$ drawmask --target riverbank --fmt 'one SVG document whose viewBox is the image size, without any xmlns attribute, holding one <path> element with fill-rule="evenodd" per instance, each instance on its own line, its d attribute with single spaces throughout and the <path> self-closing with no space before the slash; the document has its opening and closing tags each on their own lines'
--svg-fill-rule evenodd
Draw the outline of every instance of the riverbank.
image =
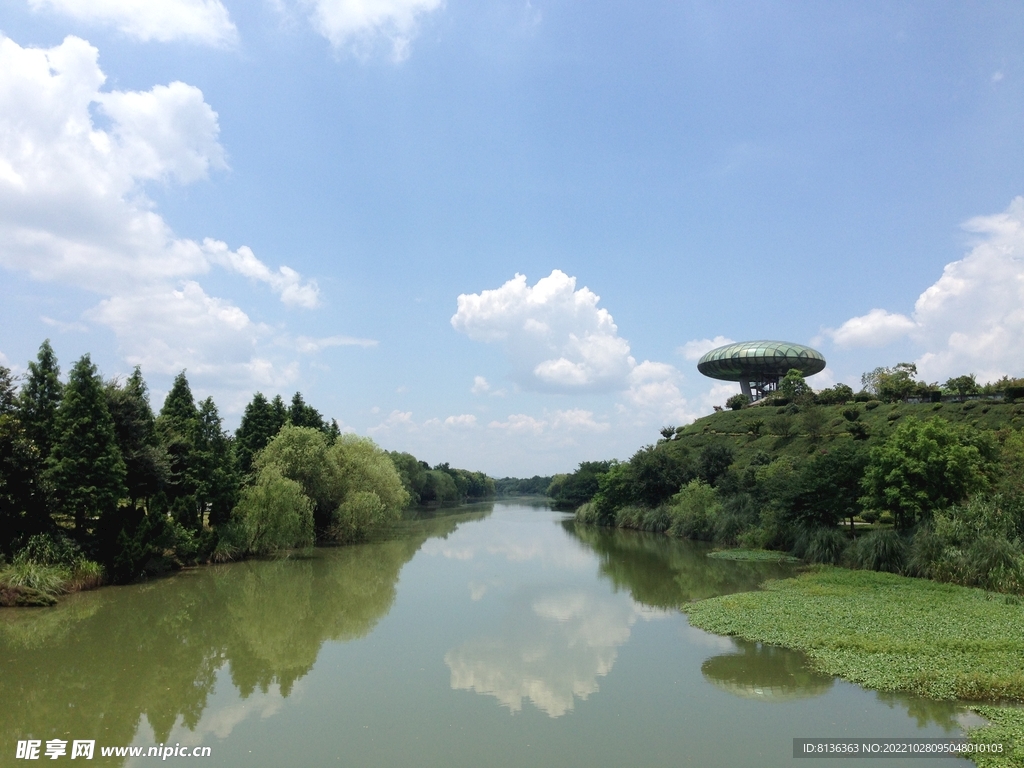
<svg viewBox="0 0 1024 768">
<path fill-rule="evenodd" d="M 789 579 L 766 582 L 764 590 L 705 599 L 685 606 L 691 624 L 707 631 L 801 651 L 818 671 L 881 691 L 906 691 L 936 699 L 1024 702 L 1024 603 L 1020 599 L 948 584 L 878 572 L 821 567 Z M 993 724 L 974 737 L 1012 742 L 1011 754 L 998 758 L 986 756 L 979 766 L 1024 766 L 1024 709 L 978 707 Z"/>
</svg>

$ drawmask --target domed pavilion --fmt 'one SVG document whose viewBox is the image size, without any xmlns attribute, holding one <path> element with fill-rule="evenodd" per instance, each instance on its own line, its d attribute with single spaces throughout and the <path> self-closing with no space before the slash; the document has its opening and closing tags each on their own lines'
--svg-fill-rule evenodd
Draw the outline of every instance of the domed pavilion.
<svg viewBox="0 0 1024 768">
<path fill-rule="evenodd" d="M 805 377 L 820 373 L 827 364 L 821 353 L 809 347 L 785 341 L 758 340 L 732 343 L 712 350 L 701 357 L 696 366 L 703 375 L 720 380 L 738 382 L 743 393 L 754 402 L 777 390 L 780 380 L 791 369 L 799 370 Z"/>
</svg>

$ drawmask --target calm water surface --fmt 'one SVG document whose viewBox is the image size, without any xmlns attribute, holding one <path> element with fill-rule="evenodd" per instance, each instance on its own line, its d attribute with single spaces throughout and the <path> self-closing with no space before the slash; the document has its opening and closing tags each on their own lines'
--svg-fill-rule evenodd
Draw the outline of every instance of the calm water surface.
<svg viewBox="0 0 1024 768">
<path fill-rule="evenodd" d="M 500 502 L 407 522 L 391 540 L 346 548 L 317 550 L 309 557 L 202 568 L 160 581 L 78 595 L 54 609 L 0 610 L 0 765 L 27 764 L 13 759 L 18 739 L 95 739 L 98 745 L 200 744 L 213 748 L 207 766 L 782 766 L 793 767 L 793 737 L 900 737 L 959 735 L 960 706 L 879 694 L 811 672 L 798 654 L 709 634 L 689 626 L 678 606 L 693 599 L 755 588 L 764 578 L 787 575 L 784 566 L 708 560 L 700 546 L 659 536 L 581 528 L 543 506 Z M 155 758 L 100 759 L 91 764 L 154 765 Z M 805 768 L 849 762 L 807 759 L 795 764 Z M 871 760 L 871 768 L 908 762 Z M 927 764 L 967 765 L 950 759 Z"/>
</svg>

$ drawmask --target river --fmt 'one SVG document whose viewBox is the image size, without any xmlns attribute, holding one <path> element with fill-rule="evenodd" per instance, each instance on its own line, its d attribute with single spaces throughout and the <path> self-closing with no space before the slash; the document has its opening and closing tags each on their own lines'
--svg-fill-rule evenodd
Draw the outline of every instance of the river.
<svg viewBox="0 0 1024 768">
<path fill-rule="evenodd" d="M 89 740 L 96 741 L 94 764 L 155 765 L 156 757 L 100 757 L 100 747 L 171 745 L 211 747 L 207 766 L 643 766 L 793 766 L 792 740 L 797 737 L 932 737 L 960 735 L 964 712 L 959 705 L 875 692 L 812 672 L 799 654 L 715 636 L 689 626 L 679 606 L 690 600 L 754 588 L 765 579 L 789 574 L 787 566 L 708 559 L 703 546 L 658 535 L 579 528 L 566 516 L 537 503 L 497 502 L 426 515 L 406 521 L 388 539 L 350 547 L 317 549 L 306 556 L 205 567 L 150 582 L 74 595 L 53 609 L 0 609 L 0 765 L 28 764 L 14 758 L 18 740 L 67 740 Z M 847 761 L 806 759 L 796 766 L 848 765 Z M 872 768 L 906 764 L 905 760 L 873 759 Z M 931 760 L 927 764 L 967 765 L 963 762 Z"/>
</svg>

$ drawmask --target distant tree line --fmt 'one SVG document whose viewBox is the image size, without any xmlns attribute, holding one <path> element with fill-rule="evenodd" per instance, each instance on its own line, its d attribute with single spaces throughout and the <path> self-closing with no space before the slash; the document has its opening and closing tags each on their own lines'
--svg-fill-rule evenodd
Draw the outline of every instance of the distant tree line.
<svg viewBox="0 0 1024 768">
<path fill-rule="evenodd" d="M 557 505 L 575 509 L 579 522 L 655 531 L 729 546 L 790 552 L 809 561 L 900 572 L 1006 592 L 1024 592 L 1024 407 L 1017 398 L 1021 378 L 977 385 L 972 375 L 950 378 L 944 387 L 918 382 L 912 363 L 867 372 L 861 394 L 842 384 L 815 394 L 796 370 L 786 375 L 773 399 L 732 412 L 716 413 L 684 428 L 666 427 L 657 443 L 640 448 L 628 461 L 583 462 L 574 473 L 554 476 L 548 491 Z M 954 403 L 906 402 L 933 390 L 955 395 Z M 992 403 L 960 402 L 972 394 L 1003 395 Z"/>
<path fill-rule="evenodd" d="M 496 495 L 494 480 L 483 473 L 450 467 L 448 462 L 439 464 L 432 468 L 428 463 L 419 460 L 409 453 L 401 452 L 391 452 L 390 456 L 413 503 L 420 505 L 439 505 L 468 502 L 492 498 Z"/>
<path fill-rule="evenodd" d="M 365 538 L 372 529 L 395 519 L 409 503 L 449 502 L 495 495 L 493 481 L 485 475 L 440 465 L 430 470 L 408 454 L 388 454 L 368 439 L 344 433 L 296 393 L 289 403 L 257 393 L 246 407 L 235 435 L 226 432 L 212 397 L 196 402 L 184 371 L 177 376 L 159 412 L 155 414 L 139 367 L 126 379 L 102 380 L 88 353 L 76 362 L 63 383 L 55 352 L 46 340 L 20 383 L 0 365 L 0 604 L 36 600 L 47 602 L 55 592 L 94 585 L 102 580 L 121 582 L 191 563 L 267 554 L 281 549 Z"/>
<path fill-rule="evenodd" d="M 546 496 L 548 489 L 553 478 L 549 476 L 535 476 L 528 478 L 518 478 L 508 477 L 495 480 L 496 493 L 500 497 L 539 496 Z"/>
</svg>

